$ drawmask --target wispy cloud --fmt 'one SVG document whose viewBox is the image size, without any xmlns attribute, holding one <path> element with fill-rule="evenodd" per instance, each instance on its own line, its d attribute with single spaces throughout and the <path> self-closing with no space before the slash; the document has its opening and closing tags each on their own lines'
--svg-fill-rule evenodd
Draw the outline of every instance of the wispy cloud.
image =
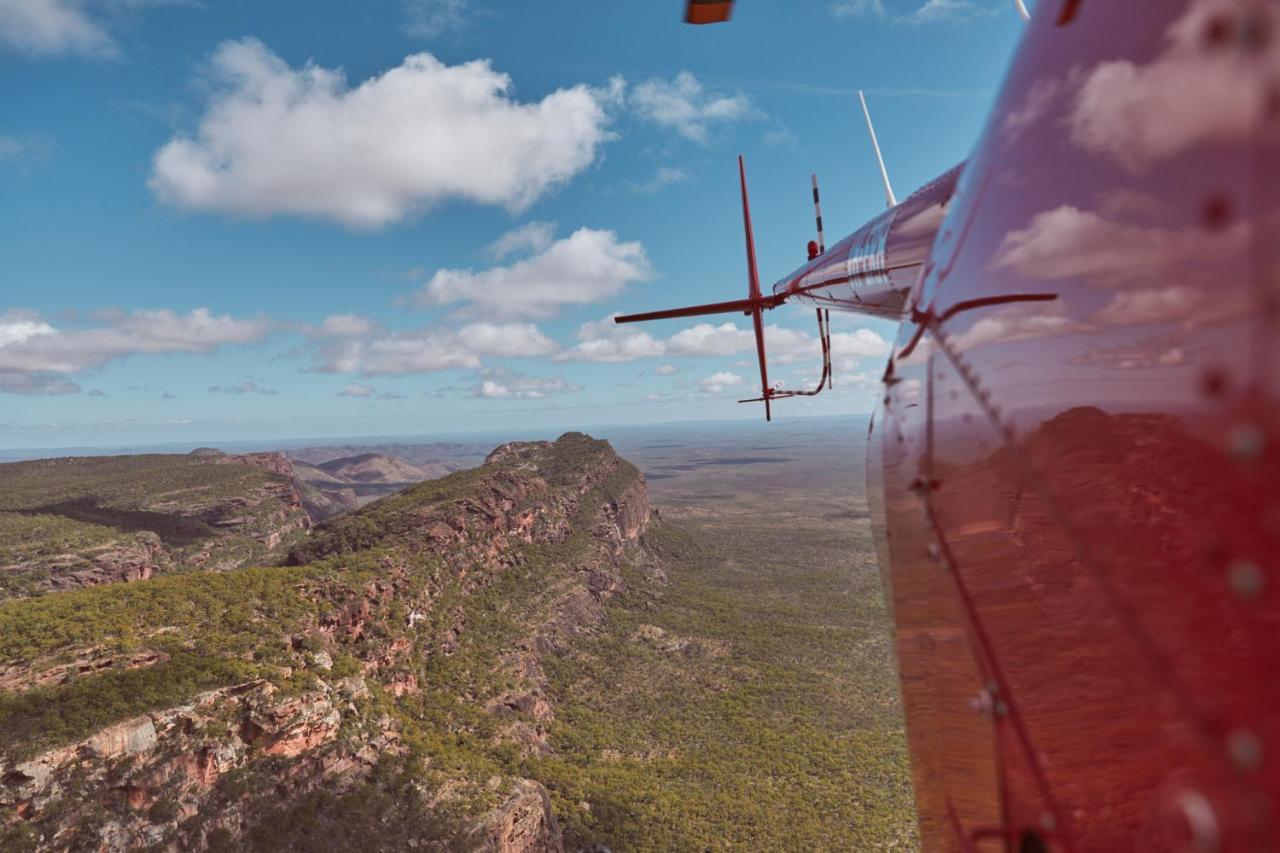
<svg viewBox="0 0 1280 853">
<path fill-rule="evenodd" d="M 218 393 L 238 395 L 253 394 L 267 396 L 274 396 L 278 394 L 276 390 L 266 387 L 251 379 L 247 379 L 237 383 L 224 386 L 213 385 L 207 388 L 209 393 Z"/>
<path fill-rule="evenodd" d="M 470 21 L 469 0 L 406 0 L 405 5 L 407 17 L 405 29 L 410 35 L 426 38 L 432 38 L 449 32 L 461 30 L 467 26 Z"/>
<path fill-rule="evenodd" d="M 693 73 L 681 71 L 673 79 L 652 78 L 636 85 L 630 96 L 631 106 L 642 119 L 675 131 L 687 139 L 702 144 L 708 143 L 712 126 L 763 117 L 763 113 L 755 107 L 750 98 L 743 93 L 727 94 L 711 93 Z"/>
<path fill-rule="evenodd" d="M 80 390 L 67 377 L 128 356 L 152 354 L 212 352 L 225 345 L 261 342 L 272 326 L 266 318 L 238 318 L 227 315 L 215 315 L 204 307 L 182 315 L 166 309 L 105 313 L 94 326 L 57 327 L 35 312 L 11 310 L 0 315 L 0 391 L 29 394 L 66 394 Z"/>
<path fill-rule="evenodd" d="M 338 392 L 337 396 L 344 397 L 367 398 L 373 397 L 376 393 L 376 389 L 374 386 L 362 383 L 349 383 L 345 388 Z"/>
<path fill-rule="evenodd" d="M 959 21 L 979 16 L 994 15 L 1002 8 L 989 1 L 981 2 L 973 0 L 911 0 L 910 4 L 900 0 L 836 0 L 830 6 L 831 14 L 840 19 L 869 18 L 904 24 L 926 24 Z"/>
<path fill-rule="evenodd" d="M 689 173 L 684 168 L 663 166 L 658 168 L 651 179 L 641 183 L 627 182 L 627 186 L 631 191 L 641 194 L 653 194 L 668 186 L 689 180 Z"/>
</svg>

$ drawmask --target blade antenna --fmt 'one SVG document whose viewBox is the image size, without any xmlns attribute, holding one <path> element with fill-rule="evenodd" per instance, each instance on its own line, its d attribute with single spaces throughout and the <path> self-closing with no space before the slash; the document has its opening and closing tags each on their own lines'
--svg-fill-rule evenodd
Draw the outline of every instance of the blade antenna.
<svg viewBox="0 0 1280 853">
<path fill-rule="evenodd" d="M 768 382 L 762 311 L 760 307 L 761 295 L 745 174 L 744 158 L 739 154 L 739 165 L 744 227 L 749 279 L 749 298 L 754 304 L 750 311 L 756 340 L 761 379 L 762 396 L 765 407 L 767 421 L 771 420 L 771 404 L 772 391 Z"/>
<path fill-rule="evenodd" d="M 1030 21 L 1030 14 L 1025 4 L 1024 0 L 1014 0 L 1015 3 L 1020 14 L 1024 21 Z"/>
<path fill-rule="evenodd" d="M 898 203 L 892 188 L 881 151 L 867 105 L 863 91 L 859 90 L 858 94 L 880 171 L 886 195 L 887 207 L 895 207 Z"/>
<path fill-rule="evenodd" d="M 815 174 L 811 174 L 812 188 L 815 216 L 817 234 L 818 252 L 819 255 L 825 253 L 825 243 L 822 214 L 820 204 L 820 200 L 818 182 Z"/>
</svg>

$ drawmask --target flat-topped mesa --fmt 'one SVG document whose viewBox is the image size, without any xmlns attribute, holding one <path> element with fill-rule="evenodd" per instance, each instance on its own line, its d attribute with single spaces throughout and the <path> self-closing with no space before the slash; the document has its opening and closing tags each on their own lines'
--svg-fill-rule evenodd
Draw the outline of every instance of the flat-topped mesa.
<svg viewBox="0 0 1280 853">
<path fill-rule="evenodd" d="M 301 536 L 310 525 L 288 458 L 275 452 L 233 456 L 211 451 L 188 455 L 164 454 L 31 460 L 0 465 L 0 600 L 88 586 L 146 579 L 152 575 L 193 568 L 225 570 L 267 561 L 269 553 Z"/>
<path fill-rule="evenodd" d="M 51 847 L 82 846 L 111 851 L 147 846 L 169 850 L 235 845 L 258 849 L 273 827 L 308 826 L 323 818 L 322 799 L 355 791 L 384 805 L 369 811 L 369 832 L 390 832 L 386 809 L 399 810 L 394 831 L 423 842 L 525 853 L 563 850 L 555 816 L 542 786 L 522 778 L 517 762 L 473 780 L 468 765 L 434 754 L 463 739 L 494 756 L 550 751 L 547 723 L 556 715 L 546 694 L 540 659 L 604 618 L 604 601 L 625 587 L 623 569 L 632 565 L 646 584 L 658 571 L 639 542 L 651 515 L 644 478 L 605 442 L 572 432 L 555 441 L 503 444 L 479 467 L 423 483 L 312 529 L 310 540 L 291 551 L 291 566 L 182 574 L 0 603 L 0 846 L 38 837 Z M 390 795 L 384 786 L 399 777 L 415 780 Z"/>
</svg>

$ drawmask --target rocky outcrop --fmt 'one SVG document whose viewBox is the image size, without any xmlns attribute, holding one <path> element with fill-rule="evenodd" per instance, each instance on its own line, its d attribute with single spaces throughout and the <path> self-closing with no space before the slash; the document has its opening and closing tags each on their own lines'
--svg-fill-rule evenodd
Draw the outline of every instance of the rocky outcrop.
<svg viewBox="0 0 1280 853">
<path fill-rule="evenodd" d="M 113 818 L 97 826 L 99 847 L 111 850 L 133 849 L 173 837 L 178 821 L 201 814 L 220 792 L 218 782 L 232 772 L 272 757 L 297 759 L 277 781 L 280 791 L 296 795 L 312 789 L 331 776 L 366 773 L 381 757 L 397 755 L 401 749 L 397 726 L 388 716 L 363 714 L 356 703 L 368 696 L 368 688 L 361 677 L 324 682 L 302 695 L 284 696 L 269 682 L 259 680 L 201 694 L 187 704 L 117 723 L 78 743 L 19 762 L 0 762 L 0 805 L 19 819 L 39 821 L 46 810 L 58 808 L 58 818 L 54 823 L 40 822 L 48 848 L 70 846 L 63 836 L 96 811 L 107 810 Z M 237 799 L 220 803 L 219 815 L 186 841 L 200 844 L 205 833 L 232 823 L 252 803 Z M 360 749 L 352 750 L 334 742 L 342 722 L 361 735 Z"/>
<path fill-rule="evenodd" d="M 213 464 L 242 465 L 262 470 L 273 476 L 249 493 L 234 497 L 200 513 L 199 519 L 215 528 L 235 531 L 251 536 L 270 549 L 275 549 L 290 533 L 307 529 L 311 526 L 311 519 L 304 509 L 302 495 L 296 482 L 292 465 L 287 457 L 277 452 L 256 453 L 197 458 Z"/>
<path fill-rule="evenodd" d="M 282 810 L 306 808 L 313 796 L 338 796 L 363 784 L 384 784 L 389 763 L 424 780 L 397 791 L 425 808 L 466 815 L 462 826 L 449 830 L 447 847 L 518 853 L 547 853 L 564 849 L 551 800 L 543 786 L 512 773 L 481 784 L 447 761 L 438 766 L 421 754 L 423 741 L 477 736 L 470 721 L 456 732 L 439 731 L 440 717 L 420 724 L 414 714 L 455 701 L 490 719 L 491 744 L 529 754 L 548 755 L 556 709 L 547 694 L 543 660 L 604 619 L 604 602 L 625 588 L 623 565 L 650 570 L 639 544 L 651 513 L 642 476 L 601 442 L 572 434 L 558 441 L 503 445 L 482 468 L 423 485 L 315 529 L 310 541 L 291 552 L 291 563 L 326 568 L 296 574 L 297 605 L 271 605 L 300 615 L 277 635 L 270 660 L 287 662 L 277 672 L 192 696 L 181 704 L 114 721 L 80 740 L 33 756 L 0 756 L 0 831 L 26 828 L 47 847 L 198 849 L 213 843 L 249 846 L 256 830 Z M 14 694 L 166 663 L 163 653 L 136 648 L 125 653 L 107 645 L 57 651 L 0 667 L 0 689 Z M 487 676 L 446 696 L 433 681 L 431 661 L 469 653 L 464 671 Z M 200 640 L 158 624 L 137 638 L 143 646 L 176 642 L 175 661 Z M 492 651 L 476 633 L 495 610 L 508 612 L 509 640 Z M 497 596 L 504 583 L 527 583 L 511 600 Z"/>
<path fill-rule="evenodd" d="M 166 555 L 160 536 L 150 531 L 142 531 L 133 535 L 131 540 L 109 544 L 90 555 L 91 567 L 51 576 L 47 584 L 48 590 L 55 591 L 109 583 L 143 580 L 151 577 L 165 563 Z"/>
<path fill-rule="evenodd" d="M 560 830 L 545 789 L 539 783 L 520 779 L 502 805 L 484 818 L 470 835 L 471 849 L 485 853 L 561 853 L 563 846 Z"/>
</svg>

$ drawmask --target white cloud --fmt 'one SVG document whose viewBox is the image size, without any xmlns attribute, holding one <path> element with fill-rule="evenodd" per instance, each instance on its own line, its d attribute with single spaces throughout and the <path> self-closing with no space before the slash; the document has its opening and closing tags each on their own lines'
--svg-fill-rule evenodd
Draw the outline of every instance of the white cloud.
<svg viewBox="0 0 1280 853">
<path fill-rule="evenodd" d="M 1184 367 L 1192 362 L 1191 356 L 1202 357 L 1203 347 L 1190 346 L 1184 335 L 1175 333 L 1161 335 L 1133 342 L 1127 341 L 1113 346 L 1092 348 L 1070 361 L 1074 364 L 1112 369 L 1166 369 Z"/>
<path fill-rule="evenodd" d="M 528 357 L 552 354 L 560 348 L 533 324 L 507 324 L 473 323 L 457 329 L 430 328 L 386 333 L 363 338 L 353 337 L 326 340 L 319 343 L 317 370 L 329 373 L 349 373 L 367 376 L 413 374 L 455 369 L 479 369 L 484 357 Z"/>
<path fill-rule="evenodd" d="M 18 393 L 67 393 L 67 384 L 58 382 L 56 376 L 77 373 L 129 355 L 211 352 L 224 345 L 251 343 L 264 339 L 271 325 L 263 318 L 241 319 L 226 315 L 215 316 L 205 307 L 183 314 L 167 310 L 141 310 L 128 313 L 117 312 L 105 316 L 104 325 L 85 328 L 57 328 L 33 313 L 10 311 L 0 316 L 0 390 L 29 389 Z M 38 388 L 55 388 L 61 390 L 40 392 Z"/>
<path fill-rule="evenodd" d="M 706 144 L 711 126 L 760 117 L 760 113 L 745 94 L 727 95 L 714 95 L 707 92 L 703 84 L 691 73 L 683 71 L 670 81 L 654 78 L 637 85 L 631 95 L 631 104 L 639 116 L 646 120 L 671 129 L 690 140 Z"/>
<path fill-rule="evenodd" d="M 382 327 L 380 323 L 373 319 L 365 316 L 347 313 L 334 315 L 325 318 L 320 327 L 311 329 L 311 334 L 318 337 L 355 337 L 371 335 L 379 331 Z"/>
<path fill-rule="evenodd" d="M 429 38 L 451 31 L 463 29 L 468 24 L 468 0 L 407 0 L 405 5 L 408 18 L 405 29 L 411 35 Z"/>
<path fill-rule="evenodd" d="M 830 5 L 831 13 L 837 17 L 854 17 L 871 16 L 883 18 L 887 15 L 882 0 L 837 0 Z"/>
<path fill-rule="evenodd" d="M 110 55 L 116 52 L 115 45 L 105 29 L 86 12 L 85 4 L 71 0 L 0 0 L 0 41 L 11 49 L 31 55 L 46 56 L 67 54 Z"/>
<path fill-rule="evenodd" d="M 566 361 L 623 362 L 644 358 L 671 357 L 726 357 L 755 351 L 754 331 L 729 322 L 720 324 L 700 323 L 677 332 L 667 339 L 659 339 L 632 326 L 621 326 L 613 322 L 612 315 L 603 320 L 585 324 L 578 331 L 579 344 L 559 354 L 556 359 Z M 786 364 L 806 359 L 821 359 L 821 347 L 817 337 L 794 329 L 771 325 L 764 330 L 769 361 Z M 890 350 L 890 343 L 870 329 L 858 329 L 851 332 L 838 332 L 831 335 L 833 359 L 842 359 L 846 365 L 860 358 L 885 356 Z"/>
<path fill-rule="evenodd" d="M 721 371 L 698 381 L 703 392 L 710 394 L 719 394 L 727 388 L 743 384 L 745 380 L 740 376 L 731 372 Z"/>
<path fill-rule="evenodd" d="M 665 364 L 658 367 L 654 370 L 654 374 L 662 376 L 673 375 L 677 373 L 678 369 L 675 365 L 669 364 Z"/>
<path fill-rule="evenodd" d="M 551 396 L 578 392 L 583 387 L 560 378 L 534 377 L 503 370 L 491 370 L 485 372 L 485 378 L 471 390 L 471 396 L 479 398 L 494 399 L 544 399 Z"/>
<path fill-rule="evenodd" d="M 579 330 L 580 344 L 555 356 L 558 361 L 578 361 L 608 363 L 623 363 L 643 358 L 662 357 L 666 352 L 665 342 L 657 340 L 647 332 L 618 326 L 609 319 L 599 324 L 586 324 Z M 614 328 L 604 327 L 606 322 Z M 593 325 L 600 327 L 592 330 Z"/>
<path fill-rule="evenodd" d="M 278 391 L 265 387 L 252 379 L 247 379 L 235 384 L 226 386 L 209 386 L 207 390 L 211 393 L 220 393 L 240 395 L 253 394 L 268 396 L 276 396 Z"/>
<path fill-rule="evenodd" d="M 463 326 L 458 332 L 458 340 L 462 346 L 479 354 L 503 357 L 528 357 L 552 354 L 559 346 L 547 337 L 533 324 L 498 324 L 481 322 Z"/>
<path fill-rule="evenodd" d="M 485 253 L 495 260 L 501 260 L 510 255 L 528 252 L 543 252 L 553 243 L 556 227 L 554 223 L 542 221 L 532 221 L 507 232 L 485 249 Z"/>
<path fill-rule="evenodd" d="M 960 20 L 978 15 L 993 14 L 1003 6 L 988 3 L 980 5 L 972 0 L 924 0 L 912 10 L 892 13 L 887 11 L 884 0 L 836 0 L 830 6 L 831 13 L 838 18 L 858 18 L 871 17 L 896 23 L 923 24 Z M 898 8 L 905 4 L 902 0 L 898 0 Z"/>
<path fill-rule="evenodd" d="M 928 0 L 914 12 L 902 19 L 909 23 L 925 24 L 959 19 L 973 16 L 982 12 L 971 0 Z"/>
<path fill-rule="evenodd" d="M 589 304 L 617 296 L 629 283 L 649 279 L 653 272 L 640 242 L 620 242 L 613 231 L 580 228 L 567 238 L 556 241 L 538 253 L 508 266 L 497 266 L 482 271 L 446 269 L 437 271 L 415 294 L 414 301 L 419 307 L 465 302 L 471 312 L 499 319 L 521 317 L 547 317 L 555 314 L 562 306 Z"/>
<path fill-rule="evenodd" d="M 750 350 L 754 347 L 754 332 L 741 328 L 731 322 L 726 322 L 719 325 L 708 323 L 700 323 L 680 331 L 671 336 L 666 343 L 666 352 L 672 355 L 683 356 L 727 356 Z"/>
<path fill-rule="evenodd" d="M 1110 325 L 1140 325 L 1188 321 L 1206 301 L 1206 294 L 1198 289 L 1185 286 L 1173 286 L 1166 288 L 1126 290 L 1116 293 L 1109 303 L 1093 318 L 1098 322 Z"/>
<path fill-rule="evenodd" d="M 1132 172 L 1142 172 L 1160 160 L 1172 157 L 1208 140 L 1242 138 L 1255 132 L 1269 104 L 1270 80 L 1280 68 L 1275 51 L 1253 52 L 1235 49 L 1206 49 L 1204 33 L 1215 16 L 1225 16 L 1229 26 L 1235 15 L 1235 5 L 1221 0 L 1200 0 L 1189 5 L 1186 13 L 1168 29 L 1166 49 L 1152 62 L 1140 65 L 1127 60 L 1104 61 L 1089 71 L 1078 92 L 1070 122 L 1072 141 L 1089 151 L 1107 154 Z M 1272 9 L 1267 11 L 1271 28 L 1279 22 Z M 1260 61 L 1270 66 L 1265 73 Z"/>
<path fill-rule="evenodd" d="M 349 383 L 342 391 L 338 392 L 337 396 L 347 397 L 366 398 L 372 397 L 376 392 L 376 388 L 370 385 L 362 383 Z"/>
<path fill-rule="evenodd" d="M 617 92 L 601 92 L 582 85 L 555 91 L 536 103 L 512 101 L 510 77 L 494 70 L 486 59 L 449 67 L 427 53 L 410 55 L 401 65 L 352 88 L 341 71 L 310 64 L 294 70 L 259 41 L 248 39 L 220 44 L 209 62 L 213 94 L 194 134 L 174 137 L 156 153 L 148 185 L 160 199 L 176 206 L 250 216 L 295 215 L 333 220 L 357 228 L 379 228 L 453 198 L 523 210 L 552 188 L 567 181 L 594 162 L 601 146 L 611 137 L 603 104 Z"/>
<path fill-rule="evenodd" d="M 0 392 L 31 396 L 55 396 L 79 393 L 81 389 L 79 385 L 59 375 L 8 371 L 0 368 Z"/>
<path fill-rule="evenodd" d="M 1045 338 L 1081 331 L 1088 329 L 1067 316 L 1061 302 L 1013 304 L 998 308 L 976 320 L 962 332 L 952 335 L 952 328 L 965 323 L 965 315 L 961 314 L 944 325 L 944 333 L 948 336 L 951 345 L 957 352 L 966 352 L 992 343 L 1008 343 Z"/>
<path fill-rule="evenodd" d="M 1010 268 L 1026 276 L 1040 279 L 1083 277 L 1105 287 L 1170 278 L 1185 280 L 1191 273 L 1211 276 L 1222 266 L 1244 256 L 1249 236 L 1247 223 L 1241 222 L 1221 231 L 1208 231 L 1202 228 L 1168 229 L 1109 220 L 1094 212 L 1066 205 L 1034 215 L 1026 228 L 1007 232 L 996 254 L 992 269 Z"/>
</svg>

